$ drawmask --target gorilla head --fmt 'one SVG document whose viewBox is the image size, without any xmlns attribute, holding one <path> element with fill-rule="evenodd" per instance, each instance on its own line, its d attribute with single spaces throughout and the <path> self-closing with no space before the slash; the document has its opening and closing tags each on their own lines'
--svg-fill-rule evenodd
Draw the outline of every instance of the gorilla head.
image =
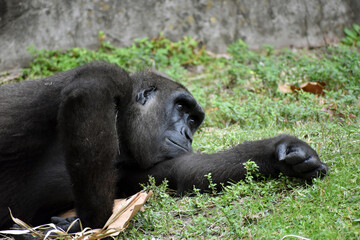
<svg viewBox="0 0 360 240">
<path fill-rule="evenodd" d="M 158 162 L 178 156 L 188 152 L 192 152 L 192 143 L 193 135 L 199 127 L 204 119 L 205 115 L 202 108 L 184 86 L 171 80 L 167 75 L 159 72 L 147 70 L 133 74 L 131 78 L 133 82 L 133 90 L 131 102 L 125 112 L 125 121 L 118 121 L 118 127 L 119 135 L 126 137 L 126 141 L 120 142 L 120 151 L 125 151 L 131 159 L 136 159 L 138 165 L 142 168 L 148 168 Z"/>
</svg>

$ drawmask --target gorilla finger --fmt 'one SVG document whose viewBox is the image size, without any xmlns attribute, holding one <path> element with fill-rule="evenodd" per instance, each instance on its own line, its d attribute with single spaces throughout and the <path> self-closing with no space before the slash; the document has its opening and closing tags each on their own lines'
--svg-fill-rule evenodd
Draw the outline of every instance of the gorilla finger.
<svg viewBox="0 0 360 240">
<path fill-rule="evenodd" d="M 52 217 L 51 218 L 51 222 L 55 224 L 63 223 L 67 222 L 65 223 L 70 223 L 78 219 L 78 217 L 70 217 L 66 218 L 54 216 Z"/>
<path fill-rule="evenodd" d="M 66 219 L 61 217 L 54 216 L 52 217 L 51 218 L 51 222 L 55 224 L 62 223 L 60 222 L 66 221 Z"/>
<path fill-rule="evenodd" d="M 66 231 L 71 233 L 80 231 L 81 229 L 80 223 L 78 217 L 71 217 L 67 218 L 57 217 L 55 216 L 51 218 L 51 222 L 55 224 L 58 227 Z"/>
<path fill-rule="evenodd" d="M 284 160 L 287 164 L 294 165 L 303 162 L 306 158 L 306 154 L 302 149 L 298 148 L 296 148 L 296 149 L 288 154 L 287 155 Z"/>
<path fill-rule="evenodd" d="M 301 177 L 302 178 L 306 180 L 311 180 L 318 177 L 322 178 L 326 176 L 328 172 L 328 166 L 327 168 L 326 164 L 321 163 L 321 165 L 316 169 L 312 171 L 305 173 L 302 174 Z"/>
<path fill-rule="evenodd" d="M 320 167 L 317 169 L 317 173 L 318 172 L 320 177 L 322 177 L 326 176 L 328 172 L 328 168 L 326 164 L 322 163 L 321 163 Z"/>
<path fill-rule="evenodd" d="M 282 143 L 283 144 L 278 145 L 276 150 L 277 152 L 278 157 L 279 161 L 281 161 L 285 160 L 286 156 L 286 151 L 287 147 L 286 144 Z"/>
<path fill-rule="evenodd" d="M 293 166 L 293 170 L 296 172 L 301 173 L 308 172 L 319 167 L 321 164 L 321 163 L 316 157 L 312 156 L 310 157 L 304 161 Z"/>
</svg>

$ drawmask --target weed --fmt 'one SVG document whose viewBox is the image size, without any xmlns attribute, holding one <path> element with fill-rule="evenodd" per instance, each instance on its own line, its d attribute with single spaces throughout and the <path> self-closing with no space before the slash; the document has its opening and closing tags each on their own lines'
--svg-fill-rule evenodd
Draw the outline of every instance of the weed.
<svg viewBox="0 0 360 240">
<path fill-rule="evenodd" d="M 355 46 L 360 47 L 360 26 L 356 24 L 353 24 L 353 29 L 351 29 L 345 28 L 344 30 L 345 36 L 342 40 L 341 42 L 346 45 L 351 46 Z"/>
</svg>

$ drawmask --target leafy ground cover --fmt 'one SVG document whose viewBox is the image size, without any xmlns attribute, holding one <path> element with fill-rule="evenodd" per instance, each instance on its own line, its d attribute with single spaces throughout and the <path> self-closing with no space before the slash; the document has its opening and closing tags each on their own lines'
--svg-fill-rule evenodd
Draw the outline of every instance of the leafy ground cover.
<svg viewBox="0 0 360 240">
<path fill-rule="evenodd" d="M 176 197 L 166 186 L 166 182 L 158 188 L 151 181 L 146 188 L 154 190 L 154 196 L 146 206 L 146 212 L 137 215 L 128 228 L 119 238 L 134 239 L 180 239 L 184 238 L 207 239 L 360 239 L 360 52 L 358 47 L 341 45 L 312 50 L 300 49 L 276 49 L 266 44 L 261 51 L 253 51 L 248 48 L 247 44 L 239 40 L 228 47 L 227 54 L 214 54 L 208 51 L 195 40 L 189 37 L 177 42 L 172 42 L 162 36 L 151 40 L 146 38 L 135 41 L 133 45 L 125 48 L 117 48 L 105 41 L 106 36 L 100 32 L 99 37 L 100 48 L 96 50 L 77 48 L 66 50 L 43 50 L 29 49 L 35 58 L 23 73 L 23 78 L 38 78 L 69 69 L 94 60 L 102 60 L 114 63 L 132 72 L 149 67 L 153 67 L 166 73 L 186 86 L 205 109 L 207 117 L 202 127 L 196 135 L 194 141 L 194 150 L 201 152 L 216 152 L 246 140 L 254 140 L 284 133 L 292 134 L 310 143 L 331 169 L 329 176 L 322 180 L 315 180 L 313 185 L 307 185 L 302 182 L 285 177 L 255 181 L 250 173 L 245 181 L 228 185 L 221 193 L 199 193 L 195 188 L 192 196 Z M 318 95 L 302 91 L 296 91 L 285 93 L 279 90 L 279 85 L 299 86 L 308 82 L 318 82 L 324 87 L 324 94 Z M 248 171 L 256 175 L 256 168 L 249 163 Z M 209 186 L 212 186 L 211 175 L 207 175 Z"/>
</svg>

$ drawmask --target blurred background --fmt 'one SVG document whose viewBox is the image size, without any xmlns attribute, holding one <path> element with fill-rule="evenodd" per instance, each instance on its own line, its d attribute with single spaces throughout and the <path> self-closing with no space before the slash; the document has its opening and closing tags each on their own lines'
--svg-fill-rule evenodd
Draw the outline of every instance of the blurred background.
<svg viewBox="0 0 360 240">
<path fill-rule="evenodd" d="M 109 40 L 115 47 L 122 47 L 129 46 L 135 39 L 147 37 L 151 39 L 162 33 L 165 37 L 173 41 L 179 41 L 185 36 L 190 36 L 214 53 L 224 53 L 229 44 L 239 39 L 245 41 L 252 50 L 260 48 L 265 44 L 270 44 L 276 48 L 285 47 L 303 47 L 314 48 L 338 42 L 343 36 L 344 27 L 350 27 L 355 23 L 360 24 L 360 0 L 290 0 L 286 1 L 278 0 L 265 0 L 261 1 L 243 0 L 201 0 L 197 1 L 185 0 L 180 1 L 164 0 L 152 0 L 142 1 L 124 0 L 120 1 L 114 0 L 62 0 L 0 0 L 0 71 L 16 68 L 26 67 L 31 58 L 26 48 L 31 45 L 38 49 L 66 49 L 76 47 L 83 47 L 95 49 L 99 46 L 98 34 L 102 30 Z"/>
</svg>

